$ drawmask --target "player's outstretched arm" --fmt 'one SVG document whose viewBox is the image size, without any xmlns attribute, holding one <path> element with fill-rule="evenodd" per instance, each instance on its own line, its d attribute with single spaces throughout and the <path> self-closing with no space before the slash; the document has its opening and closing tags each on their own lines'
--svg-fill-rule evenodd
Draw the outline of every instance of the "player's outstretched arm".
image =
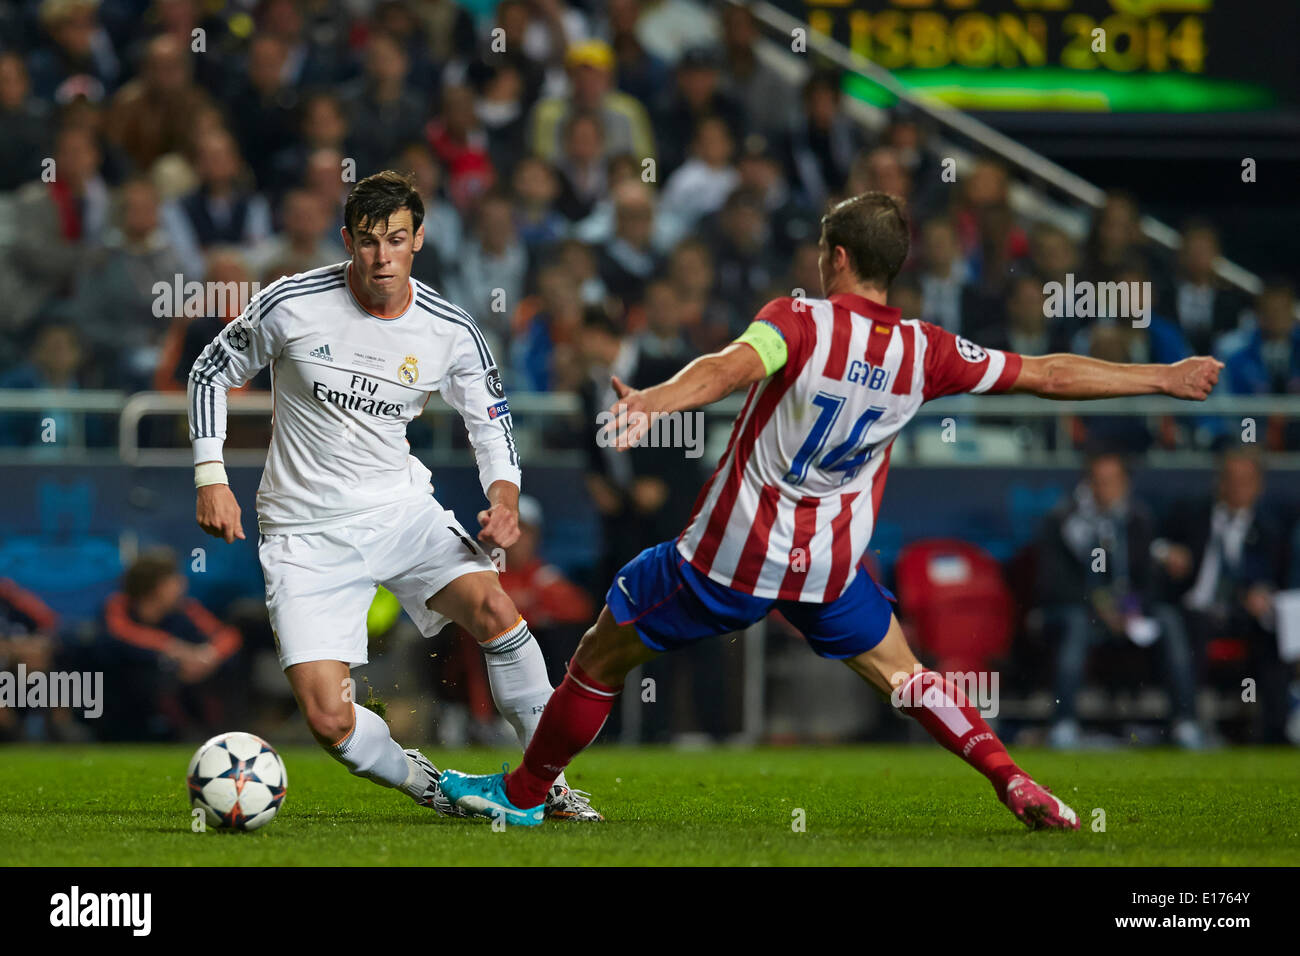
<svg viewBox="0 0 1300 956">
<path fill-rule="evenodd" d="M 1207 398 L 1217 383 L 1223 363 L 1211 357 L 1203 356 L 1190 357 L 1173 364 L 1124 364 L 1064 353 L 1022 358 L 1022 366 L 1018 376 L 1008 391 L 1030 393 L 1041 397 L 1060 400 L 1081 400 L 1157 394 L 1188 400 L 1202 401 Z"/>
<path fill-rule="evenodd" d="M 696 358 L 666 382 L 641 390 L 633 389 L 614 376 L 612 383 L 618 398 L 609 411 L 613 417 L 606 426 L 606 431 L 612 434 L 612 446 L 621 450 L 634 446 L 646 432 L 656 416 L 666 413 L 696 409 L 715 402 L 741 388 L 745 388 L 769 375 L 756 349 L 749 344 L 733 342 L 722 350 Z"/>
</svg>

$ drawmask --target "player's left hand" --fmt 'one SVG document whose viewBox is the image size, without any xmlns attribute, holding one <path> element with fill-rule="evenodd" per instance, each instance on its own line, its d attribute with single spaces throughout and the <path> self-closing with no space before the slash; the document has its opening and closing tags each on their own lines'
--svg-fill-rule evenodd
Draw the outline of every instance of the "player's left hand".
<svg viewBox="0 0 1300 956">
<path fill-rule="evenodd" d="M 1203 356 L 1196 356 L 1187 358 L 1169 366 L 1165 392 L 1175 398 L 1200 401 L 1207 398 L 1218 381 L 1220 370 L 1224 367 L 1224 363 L 1211 357 Z"/>
<path fill-rule="evenodd" d="M 482 529 L 478 535 L 478 540 L 491 547 L 507 548 L 513 545 L 520 536 L 517 510 L 504 504 L 498 503 L 479 513 L 477 517 Z"/>
<path fill-rule="evenodd" d="M 606 410 L 614 417 L 603 426 L 604 442 L 621 453 L 635 446 L 645 437 L 658 413 L 652 411 L 644 391 L 632 388 L 615 376 L 611 376 L 611 383 L 619 399 Z"/>
</svg>

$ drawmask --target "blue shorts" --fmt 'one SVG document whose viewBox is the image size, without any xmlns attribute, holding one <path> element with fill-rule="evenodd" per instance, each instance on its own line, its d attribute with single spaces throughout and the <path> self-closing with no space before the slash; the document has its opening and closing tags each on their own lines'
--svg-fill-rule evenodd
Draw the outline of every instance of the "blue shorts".
<svg viewBox="0 0 1300 956">
<path fill-rule="evenodd" d="M 622 568 L 606 594 L 606 603 L 619 625 L 632 624 L 644 644 L 656 651 L 672 651 L 699 640 L 740 630 L 764 618 L 771 609 L 779 610 L 803 635 L 815 653 L 825 658 L 846 659 L 870 650 L 883 639 L 891 623 L 893 595 L 878 585 L 861 565 L 851 585 L 834 601 L 826 604 L 757 597 L 717 583 L 691 566 L 676 548 L 676 541 L 668 541 L 646 550 Z"/>
</svg>

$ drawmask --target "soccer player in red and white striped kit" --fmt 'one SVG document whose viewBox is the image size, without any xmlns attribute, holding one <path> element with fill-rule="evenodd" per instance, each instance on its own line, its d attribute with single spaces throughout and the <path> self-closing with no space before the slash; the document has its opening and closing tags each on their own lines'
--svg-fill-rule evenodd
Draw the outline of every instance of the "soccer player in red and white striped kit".
<svg viewBox="0 0 1300 956">
<path fill-rule="evenodd" d="M 666 382 L 640 391 L 616 379 L 611 439 L 620 450 L 639 443 L 656 416 L 705 406 L 743 387 L 749 390 L 725 451 L 679 538 L 646 550 L 622 569 L 607 592 L 606 605 L 571 659 L 565 679 L 549 700 L 521 765 L 513 773 L 476 776 L 445 770 L 440 782 L 444 794 L 464 809 L 519 825 L 536 825 L 551 781 L 599 734 L 627 672 L 660 654 L 701 639 L 742 629 L 777 608 L 803 634 L 816 654 L 842 661 L 922 725 L 938 742 L 989 778 L 999 799 L 1028 826 L 1078 829 L 1076 813 L 1020 769 L 974 705 L 951 682 L 917 662 L 889 605 L 887 593 L 873 581 L 862 563 L 881 503 L 893 440 L 925 401 L 956 393 L 1026 392 L 1051 399 L 1088 399 L 1153 394 L 1203 401 L 1217 382 L 1222 362 L 1197 356 L 1172 365 L 1118 364 L 1067 353 L 1033 357 L 984 348 L 927 322 L 904 318 L 887 304 L 888 289 L 909 254 L 908 224 L 897 199 L 872 191 L 838 203 L 822 219 L 819 266 L 825 299 L 779 298 L 765 305 L 742 336 L 722 350 L 696 359 Z"/>
</svg>

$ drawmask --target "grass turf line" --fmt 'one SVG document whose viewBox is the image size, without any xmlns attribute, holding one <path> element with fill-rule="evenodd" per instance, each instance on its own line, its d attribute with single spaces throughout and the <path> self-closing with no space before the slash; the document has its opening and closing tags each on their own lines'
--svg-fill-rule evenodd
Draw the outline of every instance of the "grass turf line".
<svg viewBox="0 0 1300 956">
<path fill-rule="evenodd" d="M 357 778 L 320 751 L 292 748 L 282 751 L 290 776 L 287 799 L 276 821 L 254 833 L 193 832 L 183 777 L 191 746 L 0 747 L 0 865 L 593 865 L 1300 865 L 1300 759 L 1293 750 L 1263 749 L 1192 753 L 1163 750 L 1070 754 L 1016 749 L 1017 761 L 1077 810 L 1083 827 L 1076 833 L 1030 833 L 998 803 L 987 781 L 938 747 L 879 747 L 686 751 L 599 747 L 582 755 L 571 771 L 570 784 L 592 792 L 594 804 L 610 821 L 603 825 L 556 824 L 495 832 L 487 822 L 443 819 L 398 794 Z M 518 753 L 426 750 L 436 765 L 487 773 Z M 1093 831 L 1094 807 L 1105 811 L 1105 832 Z M 795 809 L 804 810 L 806 832 L 794 832 Z"/>
</svg>

